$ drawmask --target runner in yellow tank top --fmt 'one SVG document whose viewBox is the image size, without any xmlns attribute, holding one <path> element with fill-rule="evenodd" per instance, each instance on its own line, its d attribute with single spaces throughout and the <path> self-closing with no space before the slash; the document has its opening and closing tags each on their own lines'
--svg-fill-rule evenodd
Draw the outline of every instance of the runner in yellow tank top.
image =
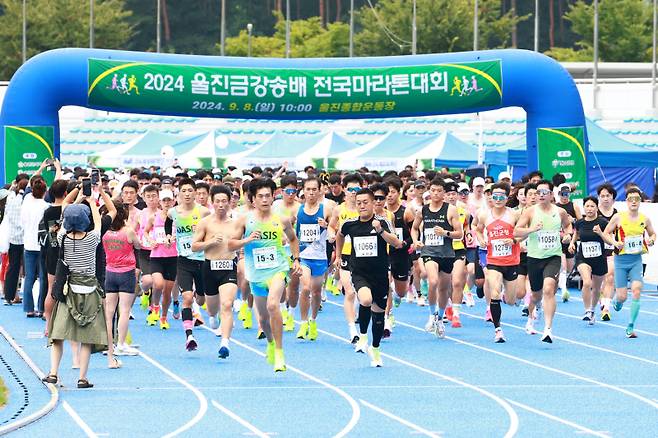
<svg viewBox="0 0 658 438">
<path fill-rule="evenodd" d="M 612 217 L 604 232 L 604 238 L 606 242 L 615 246 L 616 252 L 614 263 L 614 278 L 616 293 L 612 303 L 615 310 L 619 312 L 627 298 L 627 285 L 630 280 L 633 297 L 631 305 L 630 318 L 625 334 L 629 338 L 636 338 L 634 326 L 640 311 L 640 297 L 643 286 L 643 278 L 642 255 L 648 251 L 648 247 L 654 244 L 656 237 L 650 218 L 639 212 L 641 193 L 639 189 L 633 187 L 627 190 L 626 200 L 628 211 L 617 213 Z M 617 239 L 613 238 L 614 231 L 617 230 Z"/>
<path fill-rule="evenodd" d="M 331 243 L 335 242 L 336 234 L 346 220 L 358 218 L 359 214 L 356 209 L 356 194 L 360 189 L 364 179 L 358 174 L 348 174 L 343 179 L 342 184 L 345 189 L 345 202 L 336 208 L 333 212 L 328 231 L 328 241 Z M 350 339 L 354 345 L 357 342 L 359 337 L 356 329 L 354 303 L 356 295 L 351 279 L 350 266 L 351 242 L 345 241 L 342 251 L 340 275 L 340 282 L 345 292 L 344 305 L 344 311 L 349 330 Z"/>
</svg>

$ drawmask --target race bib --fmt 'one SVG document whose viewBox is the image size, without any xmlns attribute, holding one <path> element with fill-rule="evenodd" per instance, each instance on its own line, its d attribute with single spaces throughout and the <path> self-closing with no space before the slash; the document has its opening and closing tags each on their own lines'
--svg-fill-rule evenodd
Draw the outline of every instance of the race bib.
<svg viewBox="0 0 658 438">
<path fill-rule="evenodd" d="M 300 241 L 307 243 L 316 241 L 320 239 L 320 235 L 321 233 L 319 224 L 300 224 Z"/>
<path fill-rule="evenodd" d="M 192 255 L 192 250 L 191 246 L 192 240 L 192 236 L 188 235 L 184 235 L 186 236 L 180 236 L 178 239 L 179 251 L 179 255 L 185 257 Z"/>
<path fill-rule="evenodd" d="M 559 233 L 558 231 L 545 231 L 541 230 L 537 231 L 537 235 L 538 245 L 540 249 L 545 250 L 550 250 L 555 249 L 560 247 L 561 243 Z"/>
<path fill-rule="evenodd" d="M 258 270 L 275 268 L 279 266 L 279 255 L 276 247 L 264 247 L 260 248 L 254 248 L 252 252 L 254 263 L 255 268 Z"/>
<path fill-rule="evenodd" d="M 442 236 L 435 234 L 433 228 L 431 229 L 424 229 L 424 245 L 429 246 L 439 246 L 443 245 L 444 241 L 444 240 L 443 236 Z"/>
<path fill-rule="evenodd" d="M 591 258 L 600 257 L 602 254 L 601 244 L 598 242 L 581 242 L 580 246 L 584 258 Z"/>
<path fill-rule="evenodd" d="M 397 238 L 402 241 L 403 240 L 403 229 L 401 228 L 395 228 L 395 233 Z"/>
<path fill-rule="evenodd" d="M 492 257 L 504 257 L 512 255 L 512 244 L 504 243 L 503 239 L 491 240 L 492 253 L 493 251 Z"/>
<path fill-rule="evenodd" d="M 624 252 L 627 254 L 641 254 L 643 247 L 643 235 L 636 235 L 634 236 L 626 236 L 624 240 Z"/>
<path fill-rule="evenodd" d="M 606 243 L 604 243 L 604 249 L 607 250 L 614 250 L 614 245 Z"/>
<path fill-rule="evenodd" d="M 364 236 L 360 237 L 354 237 L 354 249 L 356 257 L 360 258 L 363 257 L 376 257 L 378 252 L 378 247 L 377 236 Z"/>
<path fill-rule="evenodd" d="M 234 263 L 233 260 L 210 260 L 210 269 L 213 271 L 220 271 L 233 270 Z"/>
<path fill-rule="evenodd" d="M 156 243 L 160 244 L 164 244 L 166 241 L 166 235 L 164 227 L 158 227 L 154 229 L 154 239 Z"/>
</svg>

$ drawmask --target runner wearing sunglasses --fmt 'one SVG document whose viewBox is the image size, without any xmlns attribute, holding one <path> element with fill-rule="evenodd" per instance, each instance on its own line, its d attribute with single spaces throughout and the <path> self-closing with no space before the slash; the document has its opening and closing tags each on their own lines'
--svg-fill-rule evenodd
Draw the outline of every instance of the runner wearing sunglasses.
<svg viewBox="0 0 658 438">
<path fill-rule="evenodd" d="M 621 310 L 627 298 L 627 286 L 630 281 L 632 296 L 629 322 L 626 331 L 626 337 L 631 338 L 637 338 L 634 328 L 640 309 L 640 297 L 643 286 L 643 277 L 642 254 L 647 253 L 648 247 L 653 245 L 656 239 L 656 235 L 652 224 L 649 218 L 639 211 L 641 200 L 641 192 L 638 188 L 632 187 L 627 190 L 626 202 L 628 211 L 615 214 L 605 229 L 604 237 L 607 242 L 614 244 L 616 251 L 614 264 L 616 293 L 612 303 L 613 308 L 617 311 Z M 612 234 L 616 230 L 616 238 L 612 239 Z"/>
<path fill-rule="evenodd" d="M 561 232 L 572 234 L 571 218 L 566 211 L 553 204 L 553 184 L 547 180 L 540 180 L 537 186 L 538 203 L 526 209 L 521 216 L 514 231 L 514 237 L 523 239 L 527 237 L 528 261 L 528 273 L 532 295 L 532 302 L 536 305 L 543 301 L 545 323 L 544 332 L 541 338 L 543 342 L 552 343 L 552 324 L 556 308 L 555 294 L 561 265 L 562 245 Z M 536 334 L 533 316 L 530 312 L 526 326 L 526 333 L 531 334 Z"/>
</svg>

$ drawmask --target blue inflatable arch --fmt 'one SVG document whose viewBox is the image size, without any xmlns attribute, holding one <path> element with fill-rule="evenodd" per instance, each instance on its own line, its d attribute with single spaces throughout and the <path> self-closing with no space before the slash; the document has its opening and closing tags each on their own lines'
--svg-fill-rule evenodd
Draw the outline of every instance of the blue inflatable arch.
<svg viewBox="0 0 658 438">
<path fill-rule="evenodd" d="M 581 100 L 574 82 L 566 70 L 554 60 L 538 53 L 521 50 L 503 50 L 389 57 L 319 59 L 275 59 L 202 56 L 69 48 L 45 52 L 31 59 L 16 72 L 7 89 L 0 116 L 1 133 L 0 140 L 0 180 L 12 179 L 13 175 L 4 175 L 11 165 L 13 144 L 7 141 L 9 128 L 32 127 L 51 127 L 52 137 L 51 153 L 58 157 L 60 149 L 58 111 L 64 106 L 71 105 L 110 111 L 183 116 L 234 117 L 273 119 L 392 117 L 469 113 L 507 107 L 522 107 L 527 114 L 528 169 L 538 169 L 537 142 L 537 129 L 542 128 L 585 127 L 585 122 Z M 163 94 L 158 104 L 123 106 L 115 102 L 104 104 L 102 99 L 91 99 L 92 91 L 115 89 L 125 94 L 129 90 L 118 85 L 116 71 L 122 76 L 126 66 L 149 66 L 165 72 L 186 66 L 211 73 L 224 70 L 237 72 L 320 71 L 374 71 L 396 73 L 411 71 L 423 72 L 423 67 L 451 66 L 464 73 L 462 87 L 476 89 L 493 85 L 495 99 L 471 99 L 471 104 L 465 108 L 451 103 L 447 96 L 455 85 L 452 77 L 439 102 L 428 93 L 380 114 L 357 112 L 331 111 L 325 106 L 325 113 L 312 113 L 287 112 L 285 108 L 299 111 L 297 106 L 282 106 L 278 112 L 264 106 L 260 113 L 200 113 L 197 108 L 172 108 L 170 98 Z M 189 90 L 190 84 L 178 82 L 154 84 L 152 75 L 150 85 L 140 79 L 143 95 L 147 96 L 143 86 L 172 87 L 176 91 Z M 497 79 L 479 70 L 479 66 L 494 61 L 498 69 Z M 108 70 L 100 76 L 92 76 L 92 62 L 109 64 Z M 322 98 L 299 95 L 297 102 L 314 101 L 321 106 Z M 479 84 L 470 83 L 471 72 L 480 72 Z M 581 151 L 587 157 L 586 132 Z M 102 76 L 105 85 L 98 84 Z"/>
</svg>

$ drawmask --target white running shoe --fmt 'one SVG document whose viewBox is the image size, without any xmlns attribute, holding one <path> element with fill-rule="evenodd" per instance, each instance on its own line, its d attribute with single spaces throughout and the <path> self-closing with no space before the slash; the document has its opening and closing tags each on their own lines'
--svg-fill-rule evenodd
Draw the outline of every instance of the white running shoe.
<svg viewBox="0 0 658 438">
<path fill-rule="evenodd" d="M 327 300 L 327 298 L 326 289 L 322 288 L 321 293 L 321 302 L 326 302 Z"/>
<path fill-rule="evenodd" d="M 423 307 L 427 305 L 427 302 L 424 296 L 423 297 L 422 295 L 417 298 L 417 305 Z"/>
<path fill-rule="evenodd" d="M 466 304 L 469 307 L 474 307 L 475 305 L 475 303 L 472 292 L 469 291 L 464 294 Z"/>
<path fill-rule="evenodd" d="M 368 341 L 367 336 L 363 335 L 361 335 L 355 346 L 355 352 L 358 353 L 367 353 L 368 347 Z"/>
<path fill-rule="evenodd" d="M 497 328 L 495 331 L 495 343 L 505 343 L 506 341 L 503 332 L 501 328 Z"/>
<path fill-rule="evenodd" d="M 135 356 L 139 354 L 138 350 L 126 344 L 120 344 L 115 347 L 114 351 L 114 355 L 119 356 Z"/>
<path fill-rule="evenodd" d="M 437 316 L 436 321 L 436 329 L 435 334 L 438 338 L 442 339 L 446 337 L 445 329 L 445 325 L 442 319 L 438 318 L 438 314 Z"/>
<path fill-rule="evenodd" d="M 210 316 L 209 319 L 209 324 L 210 328 L 214 330 L 218 329 L 220 325 L 220 321 L 218 317 L 216 316 Z"/>
<path fill-rule="evenodd" d="M 368 354 L 371 360 L 371 366 L 374 367 L 381 367 L 383 366 L 383 362 L 381 358 L 381 354 L 379 348 L 375 348 L 371 346 L 371 347 L 368 348 Z"/>
<path fill-rule="evenodd" d="M 525 330 L 527 334 L 532 335 L 534 335 L 538 333 L 535 328 L 534 325 L 534 319 L 529 317 L 525 326 Z"/>
<path fill-rule="evenodd" d="M 551 329 L 547 328 L 546 328 L 541 338 L 541 341 L 544 342 L 549 343 L 553 343 Z"/>
<path fill-rule="evenodd" d="M 431 315 L 430 313 L 428 320 L 428 321 L 425 326 L 425 330 L 430 333 L 435 332 L 435 320 L 434 315 Z"/>
</svg>

